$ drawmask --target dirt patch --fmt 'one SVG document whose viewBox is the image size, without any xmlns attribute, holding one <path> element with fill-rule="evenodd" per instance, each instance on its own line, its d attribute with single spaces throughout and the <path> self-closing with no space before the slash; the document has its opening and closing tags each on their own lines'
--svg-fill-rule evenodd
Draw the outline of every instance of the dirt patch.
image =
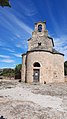
<svg viewBox="0 0 67 119">
<path fill-rule="evenodd" d="M 58 96 L 66 96 L 67 94 L 67 83 L 63 83 L 57 84 L 53 83 L 55 84 L 47 84 L 39 86 L 34 87 L 32 91 L 33 93 L 38 94 L 45 95 Z"/>
<path fill-rule="evenodd" d="M 14 81 L 10 82 L 9 81 L 7 82 L 1 83 L 0 96 L 0 117 L 1 115 L 5 118 L 10 119 L 67 119 L 67 85 L 66 83 L 62 84 L 63 83 L 59 84 L 44 84 L 46 85 L 39 84 L 33 85 L 35 84 L 29 84 L 19 83 L 18 81 L 16 82 L 12 82 Z M 11 87 L 12 85 L 12 89 Z"/>
</svg>

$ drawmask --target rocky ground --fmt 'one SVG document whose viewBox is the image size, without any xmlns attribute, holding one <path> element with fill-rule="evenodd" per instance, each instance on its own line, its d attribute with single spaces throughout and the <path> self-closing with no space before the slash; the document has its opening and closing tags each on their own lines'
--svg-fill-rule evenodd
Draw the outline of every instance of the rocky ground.
<svg viewBox="0 0 67 119">
<path fill-rule="evenodd" d="M 27 84 L 16 81 L 0 81 L 0 117 L 2 116 L 6 119 L 67 119 L 67 83 L 53 84 Z"/>
</svg>

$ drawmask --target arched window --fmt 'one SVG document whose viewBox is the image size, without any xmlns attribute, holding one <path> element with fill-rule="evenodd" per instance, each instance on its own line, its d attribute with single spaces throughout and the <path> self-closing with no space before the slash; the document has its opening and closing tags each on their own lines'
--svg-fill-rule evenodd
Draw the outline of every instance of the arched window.
<svg viewBox="0 0 67 119">
<path fill-rule="evenodd" d="M 38 25 L 38 32 L 42 32 L 42 25 L 40 25 L 42 24 Z"/>
<path fill-rule="evenodd" d="M 35 67 L 40 67 L 40 64 L 37 62 L 36 62 L 32 65 Z"/>
</svg>

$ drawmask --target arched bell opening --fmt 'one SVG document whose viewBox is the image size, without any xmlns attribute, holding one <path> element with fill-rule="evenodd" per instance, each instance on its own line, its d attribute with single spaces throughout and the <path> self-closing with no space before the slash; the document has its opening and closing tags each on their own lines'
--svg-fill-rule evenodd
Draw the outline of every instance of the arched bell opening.
<svg viewBox="0 0 67 119">
<path fill-rule="evenodd" d="M 38 32 L 42 32 L 42 25 L 40 25 L 42 24 L 38 25 Z"/>
</svg>

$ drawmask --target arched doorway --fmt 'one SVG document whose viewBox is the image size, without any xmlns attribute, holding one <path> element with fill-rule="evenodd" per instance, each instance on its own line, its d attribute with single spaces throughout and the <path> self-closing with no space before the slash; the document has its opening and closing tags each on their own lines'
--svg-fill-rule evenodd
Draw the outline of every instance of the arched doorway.
<svg viewBox="0 0 67 119">
<path fill-rule="evenodd" d="M 39 82 L 40 74 L 40 64 L 37 62 L 36 61 L 33 65 L 33 82 Z"/>
</svg>

